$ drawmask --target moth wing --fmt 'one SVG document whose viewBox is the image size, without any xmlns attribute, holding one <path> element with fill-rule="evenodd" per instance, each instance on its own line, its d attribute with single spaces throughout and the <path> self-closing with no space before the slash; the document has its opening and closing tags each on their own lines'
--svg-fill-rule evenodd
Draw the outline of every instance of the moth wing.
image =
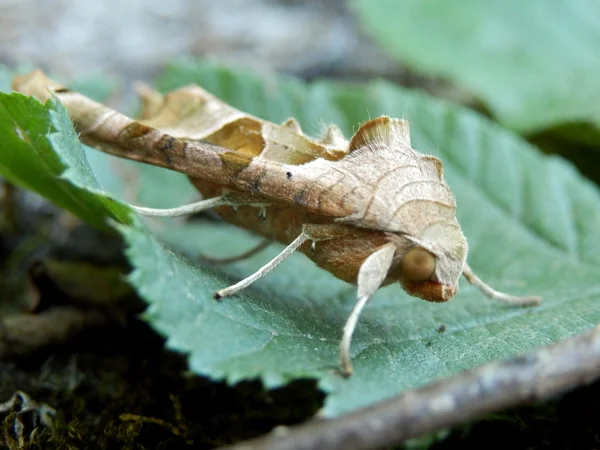
<svg viewBox="0 0 600 450">
<path fill-rule="evenodd" d="M 261 135 L 263 121 L 253 116 L 238 110 L 227 104 L 197 85 L 189 85 L 163 95 L 146 87 L 138 90 L 142 103 L 143 108 L 140 115 L 140 122 L 147 126 L 158 129 L 174 137 L 194 142 L 205 141 L 218 145 L 248 156 L 258 156 L 264 148 L 264 141 Z"/>
<path fill-rule="evenodd" d="M 307 172 L 317 175 L 319 186 L 328 192 L 328 196 L 319 197 L 321 204 L 338 203 L 354 212 L 337 220 L 361 227 L 419 235 L 422 230 L 427 227 L 430 221 L 455 220 L 456 203 L 453 194 L 443 178 L 442 163 L 438 158 L 420 153 L 411 148 L 408 121 L 383 116 L 364 123 L 350 140 L 347 156 L 337 161 L 315 161 L 306 166 Z"/>
<path fill-rule="evenodd" d="M 313 139 L 303 134 L 298 123 L 295 119 L 289 119 L 280 126 L 265 121 L 263 125 L 263 136 L 265 140 L 265 148 L 260 157 L 266 159 L 294 165 L 304 164 L 319 158 L 330 160 L 338 160 L 347 155 L 348 142 L 337 127 L 331 125 L 325 132 L 322 139 Z"/>
<path fill-rule="evenodd" d="M 163 95 L 145 86 L 138 87 L 143 107 L 140 117 L 143 124 L 163 131 L 177 138 L 193 141 L 206 141 L 251 157 L 257 157 L 294 165 L 303 164 L 318 158 L 333 160 L 339 159 L 347 154 L 347 142 L 337 127 L 329 127 L 322 140 L 313 139 L 304 135 L 298 122 L 292 118 L 285 121 L 279 126 L 238 110 L 196 85 L 190 85 Z"/>
<path fill-rule="evenodd" d="M 348 149 L 350 153 L 356 150 L 367 147 L 372 147 L 380 143 L 384 143 L 388 145 L 392 145 L 396 144 L 397 146 L 411 148 L 409 125 L 407 120 L 391 118 L 387 116 L 382 116 L 368 121 L 361 125 L 350 141 Z"/>
<path fill-rule="evenodd" d="M 297 120 L 294 118 L 289 118 L 282 123 L 281 126 L 282 129 L 285 129 L 293 133 L 299 134 L 303 134 L 301 127 Z"/>
</svg>

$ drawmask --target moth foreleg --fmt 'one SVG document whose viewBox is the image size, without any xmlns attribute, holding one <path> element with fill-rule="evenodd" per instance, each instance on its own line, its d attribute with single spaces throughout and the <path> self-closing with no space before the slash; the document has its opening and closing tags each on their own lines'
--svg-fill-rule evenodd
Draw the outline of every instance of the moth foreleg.
<svg viewBox="0 0 600 450">
<path fill-rule="evenodd" d="M 515 306 L 532 306 L 539 305 L 543 299 L 539 296 L 515 296 L 503 293 L 495 290 L 480 279 L 466 263 L 463 270 L 463 274 L 470 284 L 478 288 L 488 297 Z"/>
<path fill-rule="evenodd" d="M 215 298 L 218 299 L 232 295 L 247 287 L 255 281 L 261 278 L 269 273 L 292 254 L 305 242 L 311 239 L 311 235 L 303 230 L 301 234 L 293 241 L 280 253 L 274 258 L 251 275 L 237 283 L 226 288 L 220 290 L 215 293 Z"/>
<path fill-rule="evenodd" d="M 255 281 L 266 275 L 292 254 L 306 241 L 320 241 L 329 240 L 351 235 L 353 233 L 347 227 L 338 225 L 304 224 L 300 235 L 272 260 L 266 264 L 253 274 L 237 283 L 231 286 L 218 291 L 214 297 L 218 299 L 232 295 L 247 287 Z"/>
<path fill-rule="evenodd" d="M 344 326 L 342 339 L 340 343 L 340 357 L 343 375 L 349 377 L 353 371 L 350 359 L 350 348 L 352 336 L 361 313 L 373 295 L 379 288 L 385 279 L 392 264 L 393 258 L 396 248 L 395 244 L 389 243 L 382 247 L 365 259 L 359 270 L 357 283 L 358 285 L 358 290 L 357 294 L 358 300 Z"/>
</svg>

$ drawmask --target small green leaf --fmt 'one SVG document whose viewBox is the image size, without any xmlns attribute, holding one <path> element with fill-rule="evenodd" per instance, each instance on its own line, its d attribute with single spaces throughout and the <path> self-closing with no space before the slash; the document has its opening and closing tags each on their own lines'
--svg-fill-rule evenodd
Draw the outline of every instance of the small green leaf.
<svg viewBox="0 0 600 450">
<path fill-rule="evenodd" d="M 10 94 L 0 93 L 0 141 L 2 145 L 0 156 L 0 175 L 14 183 L 35 191 L 87 221 L 106 230 L 108 218 L 123 223 L 130 222 L 130 211 L 112 199 L 91 194 L 101 190 L 88 164 L 79 141 L 66 112 L 60 103 L 51 99 L 45 106 L 35 99 L 16 93 Z M 71 185 L 82 188 L 75 193 Z"/>
<path fill-rule="evenodd" d="M 457 297 L 447 304 L 432 304 L 407 296 L 396 284 L 380 291 L 361 317 L 352 347 L 355 375 L 347 381 L 335 374 L 342 327 L 354 303 L 357 289 L 333 278 L 302 255 L 296 255 L 240 295 L 216 303 L 212 298 L 213 292 L 250 274 L 282 249 L 278 245 L 249 260 L 225 267 L 208 267 L 187 259 L 201 251 L 217 258 L 243 252 L 257 242 L 248 233 L 225 224 L 204 222 L 164 227 L 161 242 L 135 220 L 115 225 L 128 242 L 127 255 L 134 269 L 129 280 L 149 304 L 144 318 L 165 337 L 170 348 L 188 354 L 190 369 L 197 373 L 231 382 L 260 377 L 270 388 L 298 378 L 315 377 L 328 394 L 324 412 L 331 417 L 495 359 L 504 358 L 588 329 L 600 320 L 600 283 L 597 276 L 600 264 L 600 194 L 564 161 L 539 155 L 529 144 L 468 110 L 381 82 L 362 86 L 322 82 L 304 86 L 295 80 L 259 77 L 210 65 L 187 65 L 170 69 L 162 80 L 162 88 L 195 81 L 210 86 L 213 92 L 238 107 L 278 121 L 296 115 L 307 129 L 316 129 L 320 122 L 337 121 L 349 134 L 359 121 L 382 113 L 409 118 L 415 147 L 422 151 L 439 155 L 445 163 L 445 174 L 458 199 L 460 220 L 471 245 L 470 261 L 473 268 L 496 288 L 512 292 L 544 295 L 544 303 L 538 308 L 512 308 L 492 302 L 466 283 Z M 0 111 L 20 109 L 24 119 L 19 125 L 30 134 L 26 147 L 15 138 L 13 114 L 0 116 L 0 142 L 11 144 L 0 152 L 0 172 L 28 162 L 30 154 L 49 152 L 62 177 L 48 164 L 32 166 L 15 179 L 52 198 L 88 196 L 98 207 L 90 221 L 103 224 L 115 203 L 99 191 L 93 178 L 88 189 L 81 186 L 91 172 L 73 154 L 84 155 L 62 108 L 53 102 L 44 106 L 21 96 L 0 96 Z M 77 213 L 79 202 L 64 203 Z M 446 328 L 444 333 L 437 332 L 442 323 Z M 104 178 L 110 184 L 110 170 Z M 32 181 L 41 176 L 43 184 Z"/>
<path fill-rule="evenodd" d="M 460 0 L 449 2 L 433 0 L 352 0 L 352 4 L 367 31 L 380 42 L 383 48 L 417 70 L 429 75 L 449 78 L 475 93 L 486 103 L 502 123 L 523 133 L 531 133 L 565 123 L 582 122 L 592 124 L 595 129 L 596 142 L 600 134 L 600 52 L 600 6 L 596 0 L 574 0 L 549 3 L 545 0 L 506 0 L 502 1 Z"/>
</svg>

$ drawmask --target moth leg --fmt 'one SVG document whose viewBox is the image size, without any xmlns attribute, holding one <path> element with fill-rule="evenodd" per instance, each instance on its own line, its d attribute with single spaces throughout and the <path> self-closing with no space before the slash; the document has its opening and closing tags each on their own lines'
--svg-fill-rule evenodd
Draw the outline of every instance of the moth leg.
<svg viewBox="0 0 600 450">
<path fill-rule="evenodd" d="M 235 196 L 227 194 L 221 196 L 203 200 L 189 204 L 173 208 L 157 209 L 128 205 L 141 215 L 159 217 L 177 217 L 192 214 L 206 210 L 228 205 L 234 207 L 241 205 L 250 205 L 260 207 L 266 206 L 266 203 L 253 201 L 248 198 L 243 196 Z"/>
<path fill-rule="evenodd" d="M 353 371 L 350 359 L 350 348 L 352 336 L 361 313 L 373 295 L 381 285 L 385 279 L 392 264 L 393 258 L 396 248 L 395 244 L 389 243 L 382 247 L 365 259 L 359 270 L 358 279 L 358 300 L 344 326 L 342 339 L 340 343 L 340 357 L 343 375 L 348 378 Z"/>
<path fill-rule="evenodd" d="M 226 288 L 220 290 L 215 293 L 215 298 L 218 299 L 232 295 L 247 287 L 255 281 L 261 278 L 269 273 L 292 254 L 305 242 L 311 239 L 311 235 L 303 230 L 302 233 L 278 255 L 251 275 L 235 284 Z"/>
<path fill-rule="evenodd" d="M 266 264 L 253 274 L 237 283 L 229 287 L 220 290 L 215 294 L 215 298 L 219 299 L 236 293 L 245 288 L 255 281 L 269 273 L 278 265 L 286 259 L 306 241 L 320 241 L 334 239 L 339 237 L 351 235 L 352 231 L 347 227 L 338 225 L 326 225 L 304 224 L 300 235 L 272 260 Z"/>
<path fill-rule="evenodd" d="M 480 289 L 484 295 L 492 299 L 498 300 L 513 306 L 532 306 L 539 305 L 543 299 L 539 296 L 515 296 L 503 293 L 495 290 L 480 279 L 466 263 L 463 270 L 463 274 L 470 284 Z"/>
<path fill-rule="evenodd" d="M 230 204 L 230 200 L 225 196 L 221 196 L 203 200 L 193 203 L 173 208 L 159 209 L 142 207 L 131 205 L 129 206 L 140 214 L 145 216 L 164 217 L 177 217 L 185 215 L 189 215 L 195 213 L 209 209 Z"/>
<path fill-rule="evenodd" d="M 201 255 L 198 258 L 204 262 L 212 264 L 229 264 L 249 258 L 259 253 L 265 249 L 272 244 L 272 240 L 268 239 L 263 239 L 262 241 L 252 248 L 245 252 L 241 254 L 232 257 L 220 258 L 214 258 Z"/>
</svg>

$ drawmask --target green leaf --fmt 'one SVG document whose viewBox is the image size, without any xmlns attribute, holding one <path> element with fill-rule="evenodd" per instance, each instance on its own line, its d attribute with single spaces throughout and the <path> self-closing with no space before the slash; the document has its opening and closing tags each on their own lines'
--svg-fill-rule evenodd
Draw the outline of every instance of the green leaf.
<svg viewBox="0 0 600 450">
<path fill-rule="evenodd" d="M 130 211 L 112 199 L 91 194 L 101 190 L 90 169 L 76 134 L 64 109 L 56 100 L 50 100 L 46 106 L 42 105 L 37 100 L 16 93 L 8 94 L 0 92 L 0 140 L 2 148 L 0 155 L 0 175 L 8 180 L 44 195 L 55 204 L 68 210 L 85 220 L 105 230 L 109 219 L 124 223 L 130 222 Z M 82 188 L 74 193 L 72 185 Z"/>
<path fill-rule="evenodd" d="M 352 0 L 352 4 L 365 28 L 386 50 L 417 70 L 428 75 L 446 77 L 477 94 L 489 107 L 502 123 L 523 133 L 530 133 L 565 123 L 581 122 L 590 123 L 595 129 L 596 142 L 600 136 L 600 52 L 600 6 L 596 0 L 577 0 L 554 2 L 550 5 L 546 0 L 506 0 L 502 1 L 458 0 L 447 2 L 432 0 Z"/>
<path fill-rule="evenodd" d="M 396 285 L 381 290 L 361 318 L 352 348 L 355 375 L 346 381 L 332 371 L 338 364 L 338 345 L 343 325 L 353 305 L 357 289 L 334 278 L 297 254 L 243 293 L 218 303 L 212 300 L 212 292 L 251 273 L 281 249 L 279 245 L 250 260 L 230 266 L 213 268 L 195 263 L 174 248 L 192 255 L 202 251 L 218 258 L 245 251 L 257 240 L 246 232 L 221 223 L 202 222 L 165 228 L 161 243 L 136 221 L 116 225 L 129 244 L 127 255 L 134 269 L 129 280 L 149 304 L 145 319 L 167 338 L 168 347 L 188 354 L 190 368 L 196 373 L 232 382 L 259 376 L 270 388 L 304 376 L 317 378 L 328 395 L 324 412 L 331 417 L 495 359 L 507 357 L 591 328 L 600 318 L 600 284 L 597 275 L 600 264 L 600 195 L 564 161 L 542 156 L 522 140 L 468 110 L 381 82 L 362 86 L 321 82 L 306 86 L 289 79 L 259 77 L 214 66 L 186 64 L 170 68 L 161 82 L 162 88 L 197 81 L 236 106 L 271 119 L 281 120 L 290 115 L 300 118 L 305 128 L 316 129 L 319 123 L 336 120 L 348 133 L 360 120 L 383 113 L 410 118 L 414 145 L 422 151 L 440 155 L 445 164 L 446 176 L 458 199 L 460 220 L 469 239 L 471 266 L 496 287 L 513 293 L 543 294 L 545 303 L 535 309 L 513 308 L 492 302 L 471 286 L 462 283 L 459 295 L 448 304 L 431 304 L 408 296 Z M 85 193 L 78 185 L 84 165 L 72 165 L 62 178 L 49 178 L 42 191 L 49 197 L 63 190 L 62 182 L 76 195 Z M 56 140 L 49 141 L 54 157 L 65 166 L 78 145 L 70 139 L 70 150 Z M 47 127 L 54 122 L 53 115 L 65 116 L 58 104 L 45 105 Z M 72 136 L 72 128 L 61 119 L 62 128 L 54 127 L 50 135 Z M 92 186 L 88 194 L 106 207 L 112 204 Z M 22 98 L 0 97 L 0 105 L 9 109 Z M 46 143 L 45 132 L 33 119 L 32 127 L 41 134 L 32 142 Z M 0 126 L 0 141 L 4 143 L 14 127 Z M 0 167 L 12 164 L 1 151 Z M 36 167 L 35 177 L 43 175 L 49 166 Z M 35 111 L 39 107 L 32 100 L 25 105 Z M 437 332 L 441 324 L 447 326 L 444 333 Z"/>
</svg>

